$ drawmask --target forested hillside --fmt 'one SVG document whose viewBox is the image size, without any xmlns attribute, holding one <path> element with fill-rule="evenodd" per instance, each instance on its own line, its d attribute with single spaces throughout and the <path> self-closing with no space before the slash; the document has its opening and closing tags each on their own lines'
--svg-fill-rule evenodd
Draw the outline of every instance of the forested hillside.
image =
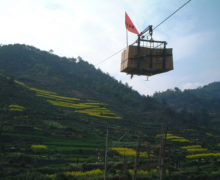
<svg viewBox="0 0 220 180">
<path fill-rule="evenodd" d="M 188 90 L 181 91 L 179 88 L 171 89 L 170 89 L 164 92 L 154 94 L 154 98 L 155 98 L 161 102 L 165 101 L 172 107 L 179 111 L 182 109 L 184 109 L 190 112 L 195 112 L 200 111 L 205 109 L 211 111 L 218 111 L 220 108 L 220 82 L 215 82 L 202 87 L 196 89 Z"/>
<path fill-rule="evenodd" d="M 0 179 L 94 179 L 103 179 L 104 171 L 105 147 L 108 138 L 108 177 L 112 179 L 115 173 L 119 174 L 121 179 L 132 179 L 135 158 L 139 156 L 137 179 L 158 179 L 158 169 L 160 160 L 163 155 L 165 163 L 163 170 L 168 179 L 182 179 L 186 178 L 193 179 L 217 179 L 220 175 L 219 166 L 220 148 L 219 139 L 220 135 L 219 122 L 219 83 L 214 83 L 199 89 L 182 91 L 177 88 L 163 93 L 157 93 L 152 97 L 142 96 L 138 93 L 80 58 L 67 58 L 58 56 L 31 46 L 15 44 L 0 47 L 0 166 Z M 161 154 L 161 148 L 164 148 L 164 155 Z"/>
<path fill-rule="evenodd" d="M 0 49 L 0 55 L 1 59 L 0 64 L 1 69 L 7 74 L 15 77 L 22 81 L 31 85 L 36 85 L 41 86 L 45 88 L 45 83 L 48 90 L 52 88 L 58 92 L 61 92 L 67 94 L 73 94 L 77 96 L 85 97 L 89 97 L 95 99 L 102 99 L 109 102 L 114 102 L 118 99 L 124 103 L 139 103 L 142 98 L 137 92 L 119 82 L 108 75 L 94 68 L 94 66 L 84 61 L 79 57 L 77 59 L 73 58 L 68 58 L 62 57 L 62 58 L 45 51 L 41 51 L 33 47 L 24 45 L 10 45 L 6 46 L 2 46 Z M 72 92 L 73 88 L 75 90 Z"/>
<path fill-rule="evenodd" d="M 207 128 L 211 126 L 217 130 L 219 130 L 220 120 L 220 82 L 213 82 L 213 83 L 206 85 L 206 86 L 195 89 L 181 91 L 178 87 L 173 90 L 170 89 L 164 92 L 160 93 L 155 93 L 153 97 L 162 103 L 163 102 L 167 103 L 172 109 L 177 111 L 178 112 L 188 112 L 193 114 L 196 115 L 200 122 L 206 124 Z"/>
<path fill-rule="evenodd" d="M 116 111 L 122 112 L 128 117 L 134 116 L 136 113 L 129 113 L 134 111 L 139 114 L 135 119 L 145 119 L 149 117 L 145 115 L 146 112 L 160 110 L 160 106 L 153 98 L 141 96 L 141 95 L 129 87 L 124 85 L 100 70 L 95 69 L 95 67 L 80 58 L 68 58 L 62 57 L 62 58 L 45 51 L 41 51 L 33 47 L 24 45 L 9 45 L 0 47 L 0 68 L 3 72 L 5 74 L 29 85 L 37 88 L 55 91 L 61 94 L 83 98 L 88 98 L 104 102 L 110 105 Z M 140 114 L 144 115 L 145 117 L 140 116 Z"/>
</svg>

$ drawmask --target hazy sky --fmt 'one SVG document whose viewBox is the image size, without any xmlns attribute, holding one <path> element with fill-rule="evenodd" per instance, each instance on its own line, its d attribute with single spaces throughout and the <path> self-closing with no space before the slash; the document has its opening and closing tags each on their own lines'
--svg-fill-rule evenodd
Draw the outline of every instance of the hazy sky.
<svg viewBox="0 0 220 180">
<path fill-rule="evenodd" d="M 11 44 L 18 43 L 32 45 L 40 49 L 45 50 L 53 49 L 55 54 L 68 57 L 76 57 L 80 56 L 85 60 L 106 72 L 117 79 L 127 83 L 142 94 L 148 94 L 152 95 L 155 91 L 163 91 L 169 88 L 178 87 L 182 89 L 189 88 L 194 88 L 215 81 L 220 81 L 220 9 L 220 0 L 193 0 L 168 21 L 156 29 L 153 36 L 155 40 L 164 40 L 168 42 L 168 47 L 173 48 L 174 62 L 174 70 L 166 73 L 150 77 L 149 81 L 145 81 L 147 77 L 136 76 L 131 80 L 129 76 L 120 72 L 120 68 L 121 54 L 120 53 L 103 63 L 97 66 L 97 64 L 126 46 L 125 22 L 124 18 L 126 11 L 140 32 L 149 25 L 155 26 L 185 2 L 187 0 L 0 0 L 0 23 L 1 21 L 0 36 L 1 44 Z M 129 43 L 132 43 L 136 38 L 135 34 L 129 33 Z"/>
</svg>

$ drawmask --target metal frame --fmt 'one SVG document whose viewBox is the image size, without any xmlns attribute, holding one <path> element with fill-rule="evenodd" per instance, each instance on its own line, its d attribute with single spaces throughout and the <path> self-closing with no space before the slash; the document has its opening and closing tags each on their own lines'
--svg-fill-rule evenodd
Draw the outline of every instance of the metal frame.
<svg viewBox="0 0 220 180">
<path fill-rule="evenodd" d="M 144 56 L 140 56 L 140 47 L 143 47 L 163 49 L 163 69 L 165 69 L 166 65 L 166 56 L 171 56 L 167 54 L 166 53 L 166 48 L 167 42 L 165 41 L 161 41 L 153 40 L 152 36 L 153 34 L 153 32 L 152 25 L 150 25 L 138 35 L 138 39 L 134 42 L 134 45 L 137 44 L 137 49 L 138 55 L 137 53 L 137 58 L 133 58 L 136 59 L 138 59 L 137 68 L 139 70 L 142 72 L 143 71 L 151 71 L 151 73 L 147 73 L 147 74 L 152 75 L 158 73 L 158 71 L 152 70 L 152 58 L 156 56 L 161 56 L 159 55 L 153 55 L 151 50 L 151 55 Z M 140 60 L 147 57 L 150 57 L 151 59 L 150 64 L 150 68 L 144 70 L 140 69 Z M 148 39 L 148 35 L 150 36 L 150 39 Z M 149 34 L 145 35 L 146 33 L 150 33 Z"/>
</svg>

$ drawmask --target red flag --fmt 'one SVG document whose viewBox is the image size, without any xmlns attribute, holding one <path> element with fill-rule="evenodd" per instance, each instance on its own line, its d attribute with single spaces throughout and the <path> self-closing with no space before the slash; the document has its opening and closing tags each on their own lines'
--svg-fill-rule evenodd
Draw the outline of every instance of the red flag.
<svg viewBox="0 0 220 180">
<path fill-rule="evenodd" d="M 129 31 L 138 35 L 139 33 L 136 28 L 132 22 L 130 18 L 125 11 L 125 25 L 128 31 Z"/>
</svg>

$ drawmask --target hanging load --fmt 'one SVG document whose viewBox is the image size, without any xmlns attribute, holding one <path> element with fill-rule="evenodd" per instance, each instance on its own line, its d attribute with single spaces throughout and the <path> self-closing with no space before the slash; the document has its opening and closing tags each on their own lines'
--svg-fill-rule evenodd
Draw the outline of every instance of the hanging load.
<svg viewBox="0 0 220 180">
<path fill-rule="evenodd" d="M 139 34 L 131 20 L 128 16 L 127 13 L 125 19 L 126 29 L 129 31 L 138 35 L 138 39 L 131 45 L 126 48 L 122 53 L 121 58 L 121 69 L 120 71 L 128 74 L 135 75 L 145 75 L 150 76 L 161 73 L 167 72 L 171 70 L 173 70 L 173 61 L 172 48 L 166 48 L 167 42 L 163 41 L 156 41 L 152 39 L 153 30 L 151 25 L 149 26 L 143 31 Z M 147 35 L 145 34 L 148 33 Z"/>
<path fill-rule="evenodd" d="M 166 48 L 165 45 L 166 44 L 164 41 L 164 47 L 162 48 L 157 47 L 157 48 L 149 46 L 139 46 L 131 45 L 126 48 L 122 53 L 121 60 L 121 72 L 126 72 L 127 74 L 144 75 L 150 76 L 153 75 L 173 70 L 173 62 L 172 49 L 170 48 Z M 155 43 L 155 41 L 153 42 L 148 42 L 151 44 Z"/>
</svg>

